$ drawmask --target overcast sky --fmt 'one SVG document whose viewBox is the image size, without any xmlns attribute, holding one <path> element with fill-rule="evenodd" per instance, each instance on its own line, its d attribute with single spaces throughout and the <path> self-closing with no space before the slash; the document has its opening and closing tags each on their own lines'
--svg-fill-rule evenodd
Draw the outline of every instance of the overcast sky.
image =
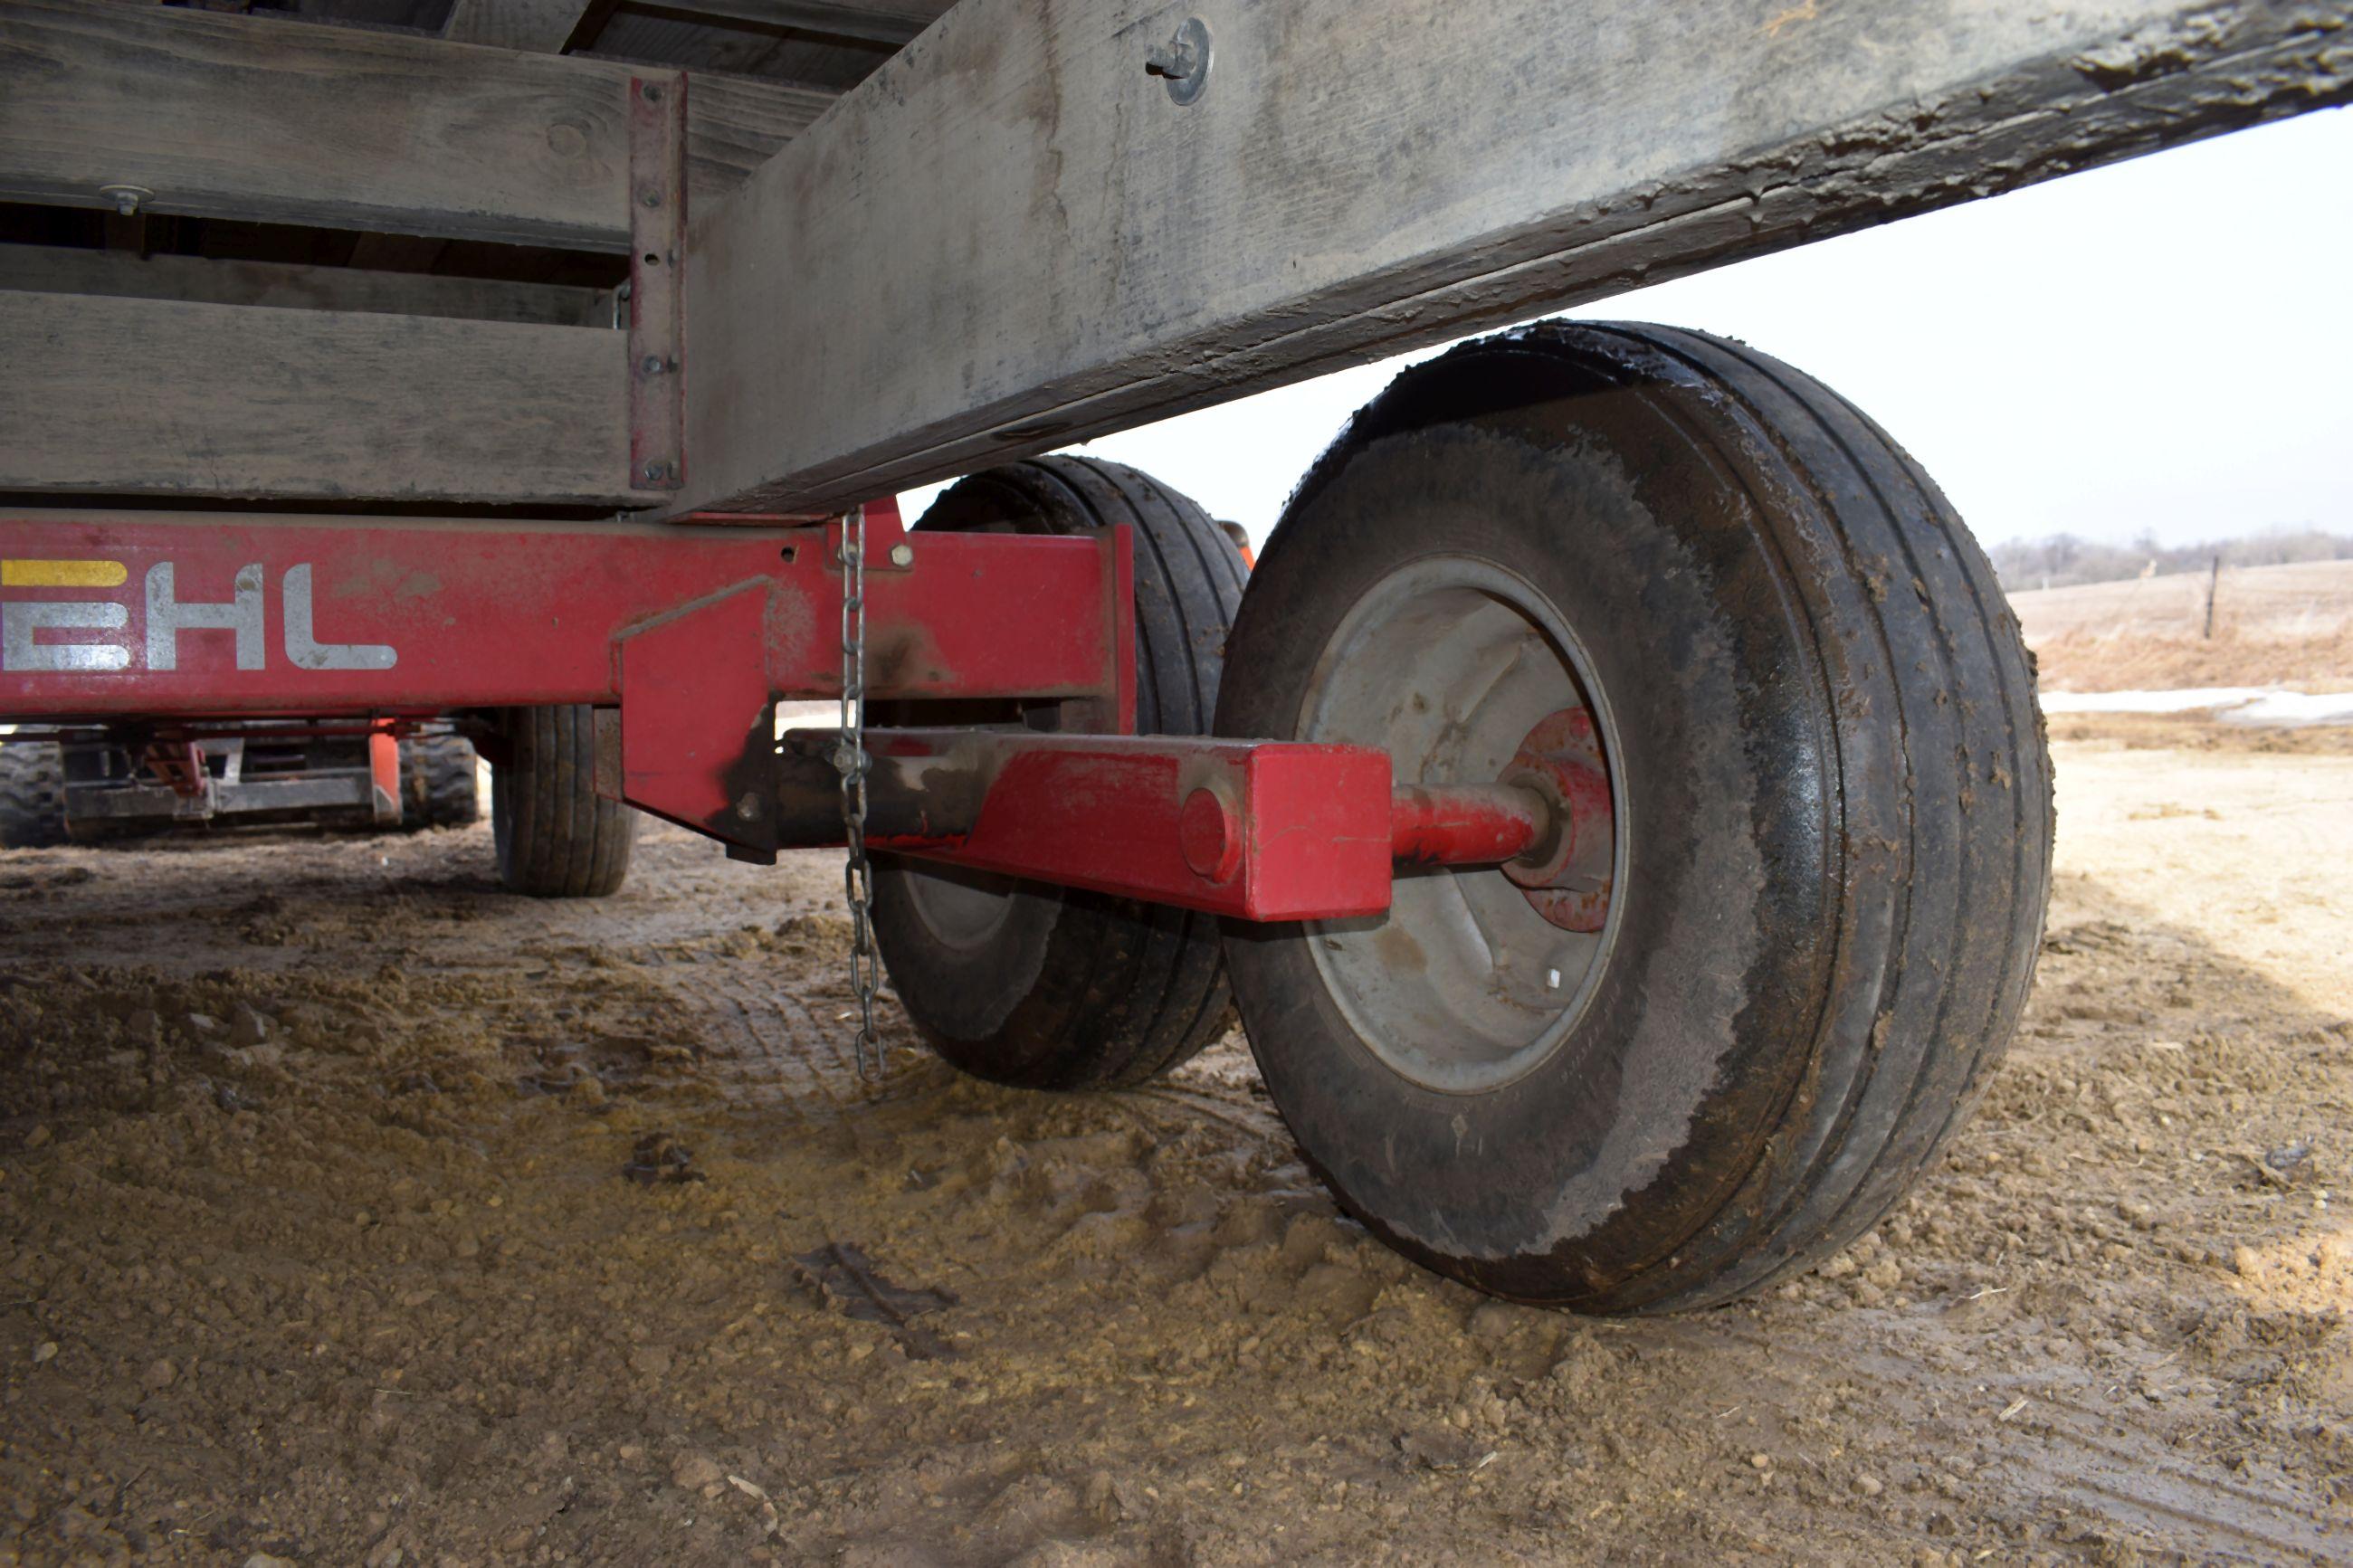
<svg viewBox="0 0 2353 1568">
<path fill-rule="evenodd" d="M 1871 413 L 1922 461 L 1987 542 L 2064 531 L 2122 542 L 2148 531 L 2168 544 L 2304 524 L 2353 531 L 2353 113 L 2332 110 L 1609 299 L 1571 314 L 1657 321 L 1737 336 L 1818 376 Z M 1300 475 L 1352 412 L 1409 360 L 1350 371 L 1092 442 L 1078 449 L 1144 467 L 1262 538 Z"/>
</svg>

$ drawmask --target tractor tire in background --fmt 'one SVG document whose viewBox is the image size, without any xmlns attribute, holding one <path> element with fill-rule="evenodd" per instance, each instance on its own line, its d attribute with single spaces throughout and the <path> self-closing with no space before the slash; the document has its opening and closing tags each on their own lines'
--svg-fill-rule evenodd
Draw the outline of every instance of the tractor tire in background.
<svg viewBox="0 0 2353 1568">
<path fill-rule="evenodd" d="M 0 847 L 46 847 L 68 843 L 64 809 L 64 772 L 60 749 L 51 742 L 15 742 L 0 738 Z"/>
<path fill-rule="evenodd" d="M 413 736 L 400 742 L 402 828 L 411 831 L 470 826 L 480 819 L 480 807 L 475 750 L 464 737 L 448 732 Z"/>
<path fill-rule="evenodd" d="M 1080 890 L 1060 889 L 876 854 L 872 912 L 876 940 L 897 995 L 935 1052 L 964 1072 L 1013 1087 L 1074 1091 L 1139 1084 L 1188 1059 L 1229 1027 L 1232 1006 L 1214 916 Z M 1243 561 L 1223 531 L 1191 500 L 1130 467 L 1086 458 L 1053 457 L 1020 461 L 966 478 L 944 493 L 919 522 L 917 532 L 949 531 L 1076 535 L 1123 523 L 1134 529 L 1139 733 L 1206 734 L 1216 709 L 1226 640 L 1246 582 Z"/>
<path fill-rule="evenodd" d="M 638 817 L 634 809 L 599 796 L 595 790 L 595 730 L 593 708 L 584 705 L 510 710 L 504 734 L 510 761 L 492 769 L 492 812 L 497 864 L 502 883 L 516 892 L 544 898 L 600 898 L 617 891 L 627 878 Z"/>
<path fill-rule="evenodd" d="M 1976 1099 L 2015 1027 L 2031 977 L 2051 877 L 2052 778 L 2027 652 L 1986 559 L 1935 485 L 1886 434 L 1820 383 L 1735 342 L 1662 327 L 1552 322 L 1468 345 L 1407 372 L 1357 417 L 1302 484 L 1260 560 L 1230 648 L 1219 734 L 1381 746 L 1399 784 L 1486 784 L 1506 776 L 1575 779 L 1577 880 L 1540 881 L 1524 866 L 1401 871 L 1383 919 L 1229 928 L 1228 960 L 1243 1020 L 1272 1098 L 1313 1166 L 1350 1212 L 1408 1256 L 1482 1290 L 1591 1312 L 1666 1311 L 1720 1303 L 1820 1260 L 1873 1225 L 1938 1154 Z"/>
</svg>

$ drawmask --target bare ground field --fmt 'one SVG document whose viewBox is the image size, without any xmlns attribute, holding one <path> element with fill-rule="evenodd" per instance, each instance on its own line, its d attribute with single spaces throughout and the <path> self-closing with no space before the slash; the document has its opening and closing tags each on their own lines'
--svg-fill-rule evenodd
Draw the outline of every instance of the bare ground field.
<svg viewBox="0 0 2353 1568">
<path fill-rule="evenodd" d="M 2044 690 L 2078 691 L 2285 684 L 2314 692 L 2353 690 L 2353 560 L 2224 570 L 2213 589 L 2214 615 L 2211 637 L 2205 628 L 2210 584 L 2206 574 L 2179 574 L 2018 593 L 2010 597 L 2027 639 L 2038 655 Z"/>
<path fill-rule="evenodd" d="M 1593 1321 L 1489 1301 L 1412 1268 L 1342 1218 L 1298 1164 L 1236 1036 L 1162 1087 L 1082 1099 L 1015 1094 L 957 1079 L 917 1047 L 893 1008 L 887 1079 L 861 1084 L 848 1058 L 837 858 L 740 868 L 674 829 L 650 830 L 631 887 L 601 904 L 538 904 L 496 889 L 485 829 L 378 841 L 281 837 L 9 855 L 0 875 L 0 1562 L 46 1563 L 1109 1564 L 2353 1561 L 2353 1231 L 2343 1218 L 2353 1136 L 2353 753 L 2340 731 L 2252 737 L 2185 721 L 2072 720 L 2061 730 L 2061 874 L 2024 1035 L 1948 1160 L 1871 1237 L 1751 1304 L 1666 1321 Z"/>
</svg>

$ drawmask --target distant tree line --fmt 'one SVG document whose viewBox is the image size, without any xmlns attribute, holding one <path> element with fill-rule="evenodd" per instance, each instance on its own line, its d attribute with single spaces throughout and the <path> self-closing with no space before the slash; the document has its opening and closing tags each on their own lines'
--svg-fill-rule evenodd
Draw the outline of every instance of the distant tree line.
<svg viewBox="0 0 2353 1568">
<path fill-rule="evenodd" d="M 2128 544 L 2104 543 L 2064 533 L 2007 542 L 1989 547 L 1989 555 L 2006 589 L 2011 592 L 2209 570 L 2216 556 L 2228 568 L 2353 559 L 2353 536 L 2307 529 L 2269 531 L 2232 540 L 2165 547 L 2147 534 Z"/>
</svg>

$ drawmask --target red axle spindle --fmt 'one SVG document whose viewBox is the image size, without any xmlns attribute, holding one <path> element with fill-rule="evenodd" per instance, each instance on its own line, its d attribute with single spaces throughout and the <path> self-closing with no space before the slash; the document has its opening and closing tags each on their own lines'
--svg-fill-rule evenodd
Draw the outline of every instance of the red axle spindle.
<svg viewBox="0 0 2353 1568">
<path fill-rule="evenodd" d="M 1425 865 L 1482 865 L 1510 861 L 1525 854 L 1546 834 L 1550 809 L 1535 791 L 1506 784 L 1439 786 L 1403 785 L 1393 789 L 1391 809 L 1392 855 L 1398 862 Z"/>
</svg>

